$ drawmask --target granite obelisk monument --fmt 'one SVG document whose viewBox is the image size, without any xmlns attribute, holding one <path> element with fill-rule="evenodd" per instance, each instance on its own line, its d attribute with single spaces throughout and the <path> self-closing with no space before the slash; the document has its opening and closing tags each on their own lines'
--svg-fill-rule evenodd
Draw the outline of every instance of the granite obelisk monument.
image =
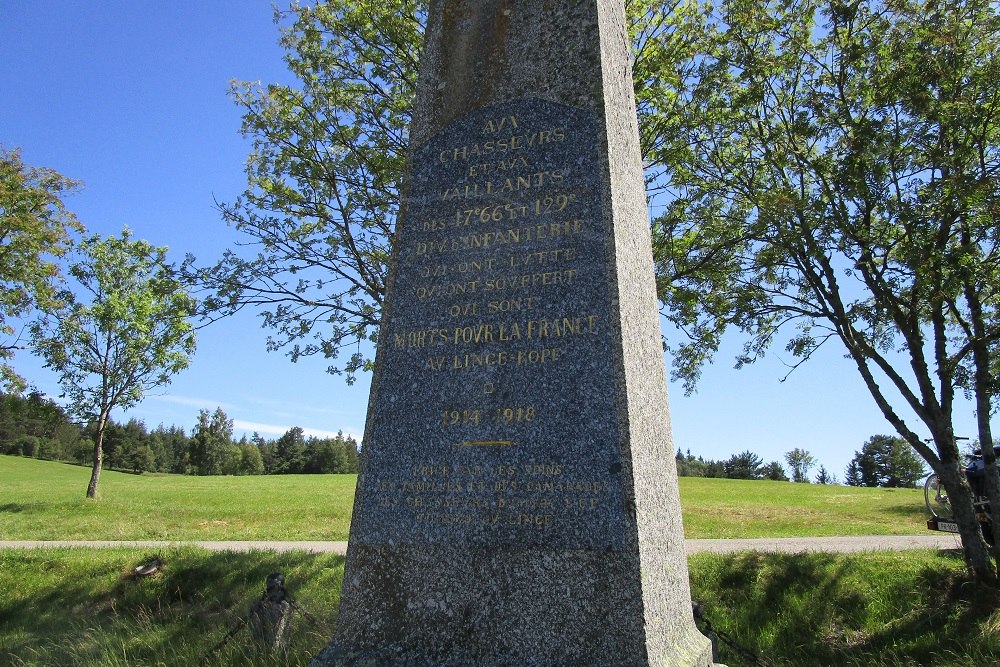
<svg viewBox="0 0 1000 667">
<path fill-rule="evenodd" d="M 548 667 L 558 665 L 701 667 L 712 664 L 710 644 L 693 623 L 678 495 L 623 0 L 431 0 L 411 134 L 410 163 L 400 214 L 374 374 L 336 635 L 312 664 L 346 666 Z"/>
</svg>

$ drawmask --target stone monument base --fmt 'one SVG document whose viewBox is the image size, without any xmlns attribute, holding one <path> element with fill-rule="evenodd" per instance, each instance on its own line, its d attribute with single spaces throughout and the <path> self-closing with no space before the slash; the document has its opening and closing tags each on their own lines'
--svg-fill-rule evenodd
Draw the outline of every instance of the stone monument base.
<svg viewBox="0 0 1000 667">
<path fill-rule="evenodd" d="M 352 570 L 344 578 L 338 631 L 330 645 L 313 660 L 312 667 L 410 666 L 485 667 L 586 667 L 711 666 L 711 644 L 694 626 L 689 606 L 663 618 L 644 618 L 643 609 L 660 605 L 641 600 L 641 588 L 628 584 L 641 576 L 619 552 L 483 549 L 430 546 L 415 547 L 352 545 Z M 661 585 L 687 587 L 686 569 L 663 572 L 655 573 Z"/>
</svg>

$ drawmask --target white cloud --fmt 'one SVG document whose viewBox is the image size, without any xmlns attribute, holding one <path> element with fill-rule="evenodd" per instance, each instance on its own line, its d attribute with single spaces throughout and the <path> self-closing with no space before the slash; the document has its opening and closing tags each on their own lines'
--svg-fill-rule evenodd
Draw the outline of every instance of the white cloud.
<svg viewBox="0 0 1000 667">
<path fill-rule="evenodd" d="M 256 432 L 262 435 L 273 435 L 280 436 L 285 434 L 293 426 L 261 423 L 235 419 L 233 421 L 235 430 L 249 433 Z M 304 435 L 320 438 L 335 438 L 338 434 L 337 432 L 307 427 L 302 427 Z M 353 437 L 360 442 L 361 437 L 355 433 L 344 432 L 344 436 L 348 436 Z"/>
<path fill-rule="evenodd" d="M 147 395 L 145 399 L 204 409 L 213 410 L 217 407 L 227 410 L 233 409 L 233 405 L 211 399 L 194 397 L 182 396 L 170 394 L 162 395 Z"/>
</svg>

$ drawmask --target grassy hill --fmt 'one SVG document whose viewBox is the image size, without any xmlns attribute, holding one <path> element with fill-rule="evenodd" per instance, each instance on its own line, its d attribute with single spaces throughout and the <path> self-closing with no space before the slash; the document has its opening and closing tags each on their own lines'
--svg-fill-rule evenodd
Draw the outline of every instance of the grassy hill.
<svg viewBox="0 0 1000 667">
<path fill-rule="evenodd" d="M 86 467 L 11 456 L 0 456 L 0 539 L 177 540 L 347 540 L 356 479 L 354 475 L 317 475 L 212 477 L 134 475 L 109 471 L 102 473 L 99 501 L 88 501 L 84 495 L 90 472 Z M 918 534 L 926 531 L 922 492 L 916 489 L 875 489 L 765 481 L 682 478 L 680 484 L 685 531 L 688 538 L 729 538 L 901 534 Z"/>
</svg>

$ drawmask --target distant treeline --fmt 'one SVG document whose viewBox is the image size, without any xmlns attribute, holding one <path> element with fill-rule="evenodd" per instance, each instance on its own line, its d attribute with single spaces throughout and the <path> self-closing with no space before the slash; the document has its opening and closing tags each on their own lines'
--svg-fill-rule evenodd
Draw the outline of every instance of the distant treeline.
<svg viewBox="0 0 1000 667">
<path fill-rule="evenodd" d="M 676 465 L 678 477 L 696 477 L 742 479 L 766 479 L 780 481 L 790 481 L 782 465 L 777 461 L 765 464 L 758 455 L 750 451 L 735 454 L 725 461 L 720 461 L 693 456 L 689 450 L 685 453 L 678 450 L 676 456 Z"/>
<path fill-rule="evenodd" d="M 124 424 L 111 423 L 106 427 L 103 447 L 105 467 L 138 473 L 147 472 L 205 475 L 228 475 L 356 473 L 358 469 L 358 444 L 353 438 L 340 433 L 334 438 L 305 437 L 302 427 L 293 427 L 276 440 L 267 440 L 255 433 L 251 438 L 233 439 L 233 423 L 220 408 L 213 413 L 202 409 L 190 436 L 181 427 L 159 425 L 150 432 L 142 421 L 132 419 Z M 24 396 L 0 394 L 0 453 L 85 464 L 93 463 L 95 427 L 74 423 L 60 406 L 37 392 Z"/>
<path fill-rule="evenodd" d="M 334 438 L 306 437 L 302 428 L 294 427 L 277 439 L 267 440 L 256 433 L 250 438 L 233 439 L 233 423 L 221 408 L 212 412 L 202 410 L 190 435 L 181 427 L 159 425 L 150 432 L 142 421 L 133 419 L 124 424 L 108 424 L 103 445 L 105 467 L 117 470 L 202 475 L 226 475 L 354 473 L 358 472 L 358 442 L 340 433 Z M 0 453 L 86 464 L 93 463 L 95 427 L 74 423 L 59 405 L 36 392 L 24 396 L 0 394 Z M 923 463 L 903 440 L 879 434 L 870 438 L 849 464 L 842 483 L 857 486 L 913 487 L 926 473 Z M 713 460 L 678 450 L 675 457 L 678 476 L 789 481 L 789 475 L 779 461 L 765 462 L 749 449 L 724 460 Z M 839 483 L 821 464 L 812 480 L 809 475 L 817 462 L 807 451 L 796 449 L 784 455 L 793 482 Z"/>
<path fill-rule="evenodd" d="M 852 486 L 906 488 L 917 486 L 927 473 L 925 464 L 909 445 L 901 438 L 885 435 L 876 435 L 871 437 L 853 457 L 845 471 L 843 484 Z M 778 461 L 765 464 L 760 456 L 748 450 L 719 461 L 705 458 L 678 450 L 676 454 L 676 466 L 678 476 L 739 479 L 761 479 L 790 481 L 785 469 Z M 797 448 L 783 455 L 793 482 L 814 482 L 820 484 L 838 484 L 837 477 L 820 464 L 814 478 L 810 481 L 809 472 L 818 463 L 808 451 Z"/>
</svg>

